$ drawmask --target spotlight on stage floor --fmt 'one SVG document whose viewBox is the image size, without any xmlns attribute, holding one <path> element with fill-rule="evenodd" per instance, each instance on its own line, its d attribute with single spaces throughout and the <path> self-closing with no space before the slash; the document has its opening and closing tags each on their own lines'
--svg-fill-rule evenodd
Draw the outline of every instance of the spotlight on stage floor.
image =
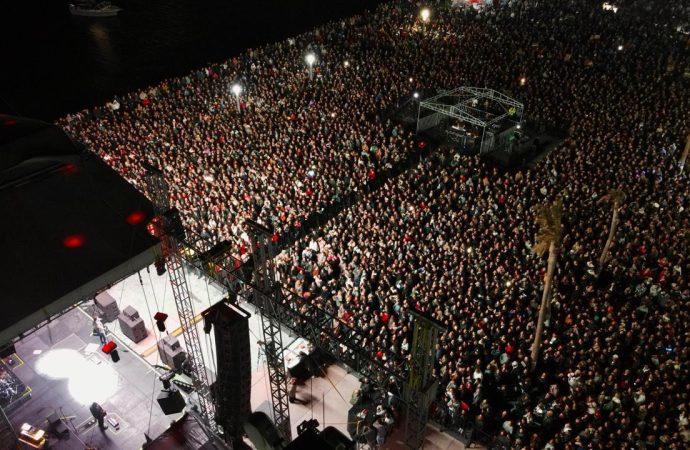
<svg viewBox="0 0 690 450">
<path fill-rule="evenodd" d="M 103 403 L 117 391 L 119 380 L 117 372 L 108 364 L 97 364 L 93 361 L 87 359 L 80 353 L 75 350 L 67 349 L 56 349 L 45 352 L 38 360 L 36 364 L 36 369 L 39 374 L 52 379 L 66 379 L 70 394 L 78 402 L 84 405 L 88 405 L 94 402 Z"/>
</svg>

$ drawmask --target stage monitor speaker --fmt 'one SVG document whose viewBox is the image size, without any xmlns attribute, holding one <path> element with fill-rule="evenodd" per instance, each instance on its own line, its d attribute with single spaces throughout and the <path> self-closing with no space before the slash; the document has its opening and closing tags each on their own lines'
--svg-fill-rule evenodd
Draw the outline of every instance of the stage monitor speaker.
<svg viewBox="0 0 690 450">
<path fill-rule="evenodd" d="M 157 400 L 163 412 L 167 415 L 179 413 L 184 409 L 186 404 L 179 390 L 174 391 L 163 391 L 158 395 Z"/>
</svg>

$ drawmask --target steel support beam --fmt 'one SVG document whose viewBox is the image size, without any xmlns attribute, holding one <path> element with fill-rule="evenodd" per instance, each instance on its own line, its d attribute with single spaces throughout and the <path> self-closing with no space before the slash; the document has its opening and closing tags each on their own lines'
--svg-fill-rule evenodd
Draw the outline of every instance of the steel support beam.
<svg viewBox="0 0 690 450">
<path fill-rule="evenodd" d="M 277 428 L 286 442 L 291 441 L 291 426 L 289 412 L 289 398 L 287 388 L 287 372 L 285 367 L 279 307 L 281 300 L 281 288 L 276 284 L 275 269 L 275 244 L 273 240 L 274 232 L 250 219 L 244 223 L 251 240 L 253 268 L 253 300 L 260 310 L 266 360 L 267 364 L 274 421 Z"/>
<path fill-rule="evenodd" d="M 183 332 L 183 338 L 186 348 L 187 361 L 191 369 L 191 376 L 198 399 L 199 414 L 206 425 L 214 434 L 220 434 L 221 430 L 215 420 L 215 404 L 211 395 L 211 389 L 204 361 L 199 338 L 194 318 L 194 311 L 184 270 L 180 245 L 176 237 L 172 235 L 169 224 L 163 214 L 168 211 L 170 203 L 167 183 L 164 178 L 162 172 L 152 167 L 148 167 L 147 174 L 144 178 L 149 197 L 153 204 L 156 215 L 156 230 L 162 242 L 163 253 L 172 291 Z"/>
<path fill-rule="evenodd" d="M 162 237 L 165 255 L 167 249 L 166 267 L 168 271 L 171 286 L 183 332 L 183 337 L 186 347 L 187 361 L 191 368 L 191 376 L 194 388 L 199 400 L 199 412 L 209 428 L 215 433 L 221 432 L 215 420 L 215 405 L 211 393 L 210 384 L 204 361 L 197 329 L 194 319 L 195 314 L 188 287 L 177 240 L 166 232 Z"/>
</svg>

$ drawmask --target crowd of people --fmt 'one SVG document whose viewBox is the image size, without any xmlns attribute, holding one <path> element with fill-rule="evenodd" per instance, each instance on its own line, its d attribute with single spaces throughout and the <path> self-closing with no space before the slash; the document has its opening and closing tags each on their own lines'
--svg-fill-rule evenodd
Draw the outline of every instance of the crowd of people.
<svg viewBox="0 0 690 450">
<path fill-rule="evenodd" d="M 481 14 L 436 6 L 429 22 L 422 27 L 417 17 L 420 5 L 398 0 L 367 14 L 332 23 L 293 39 L 252 50 L 228 61 L 117 99 L 109 105 L 65 117 L 59 124 L 98 153 L 133 183 L 140 183 L 143 161 L 160 167 L 170 182 L 172 202 L 181 210 L 187 227 L 214 240 L 229 240 L 243 253 L 242 221 L 247 217 L 271 225 L 287 236 L 303 236 L 278 256 L 278 269 L 290 301 L 315 303 L 367 336 L 366 347 L 390 369 L 407 369 L 413 326 L 409 310 L 423 311 L 447 327 L 437 346 L 434 375 L 441 383 L 433 417 L 451 429 L 471 429 L 494 445 L 520 449 L 639 448 L 687 448 L 690 444 L 690 350 L 689 177 L 677 164 L 690 129 L 687 62 L 690 54 L 687 37 L 674 30 L 687 11 L 673 2 L 620 0 L 617 12 L 602 9 L 601 2 L 556 0 L 528 7 L 495 9 Z M 520 98 L 532 119 L 569 130 L 567 139 L 534 168 L 507 172 L 443 144 L 399 176 L 395 169 L 420 151 L 412 135 L 380 112 L 421 88 L 465 86 L 487 86 Z M 533 371 L 530 353 L 547 261 L 535 255 L 534 205 L 563 200 L 563 233 L 550 308 L 539 359 Z M 614 188 L 625 194 L 608 263 L 597 266 L 611 222 L 611 206 L 599 200 Z M 343 210 L 321 227 L 309 219 L 332 208 Z M 235 81 L 244 86 L 239 112 L 227 85 Z M 309 51 L 318 57 L 313 81 L 303 59 Z"/>
</svg>

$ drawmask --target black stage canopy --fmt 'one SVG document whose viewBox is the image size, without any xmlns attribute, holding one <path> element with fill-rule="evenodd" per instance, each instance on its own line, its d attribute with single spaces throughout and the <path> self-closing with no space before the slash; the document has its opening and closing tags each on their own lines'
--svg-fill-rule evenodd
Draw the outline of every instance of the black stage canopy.
<svg viewBox="0 0 690 450">
<path fill-rule="evenodd" d="M 73 141 L 57 126 L 33 120 L 0 115 L 0 278 L 0 346 L 53 316 L 92 296 L 101 289 L 151 264 L 160 253 L 160 242 L 147 232 L 146 226 L 153 216 L 153 207 L 146 198 L 95 155 Z"/>
</svg>

